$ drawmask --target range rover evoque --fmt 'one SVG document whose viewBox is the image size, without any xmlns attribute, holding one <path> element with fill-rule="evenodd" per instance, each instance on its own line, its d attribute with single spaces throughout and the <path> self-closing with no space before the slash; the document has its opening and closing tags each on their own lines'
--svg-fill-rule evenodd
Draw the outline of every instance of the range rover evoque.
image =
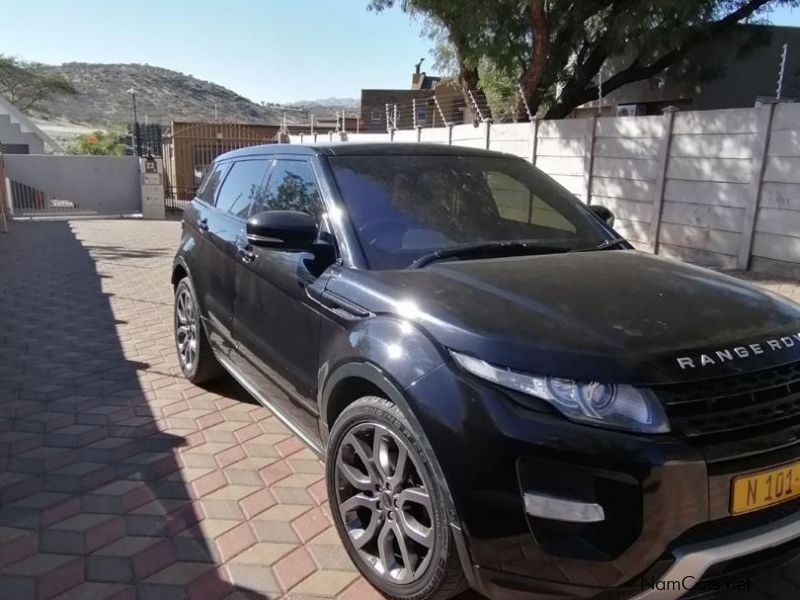
<svg viewBox="0 0 800 600">
<path fill-rule="evenodd" d="M 205 382 L 226 370 L 326 460 L 327 488 L 336 529 L 356 567 L 386 597 L 413 600 L 449 598 L 469 586 L 492 598 L 666 599 L 701 595 L 796 557 L 800 539 L 800 307 L 727 275 L 636 251 L 613 230 L 610 210 L 581 204 L 560 185 L 520 158 L 481 150 L 422 144 L 350 144 L 317 146 L 272 145 L 237 150 L 218 157 L 185 212 L 182 237 L 173 269 L 175 338 L 182 371 L 192 382 Z"/>
</svg>

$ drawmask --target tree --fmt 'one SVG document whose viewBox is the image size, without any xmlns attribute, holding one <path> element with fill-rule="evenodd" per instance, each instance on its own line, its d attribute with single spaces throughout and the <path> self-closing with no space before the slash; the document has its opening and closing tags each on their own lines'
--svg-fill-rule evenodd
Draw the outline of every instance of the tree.
<svg viewBox="0 0 800 600">
<path fill-rule="evenodd" d="M 60 75 L 50 73 L 46 66 L 40 64 L 21 61 L 13 57 L 0 55 L 0 94 L 5 96 L 18 108 L 23 111 L 33 108 L 42 101 L 54 96 L 77 93 L 77 91 L 67 79 Z"/>
<path fill-rule="evenodd" d="M 113 132 L 95 131 L 89 134 L 81 135 L 76 136 L 67 149 L 67 154 L 82 155 L 91 155 L 124 156 L 126 153 L 126 145 L 120 133 Z"/>
<path fill-rule="evenodd" d="M 598 0 L 463 0 L 371 0 L 370 9 L 383 10 L 397 4 L 405 11 L 426 21 L 433 36 L 447 39 L 455 56 L 462 85 L 489 87 L 479 76 L 480 61 L 489 61 L 495 79 L 516 78 L 531 111 L 552 118 L 563 118 L 575 108 L 599 97 L 598 81 L 602 71 L 602 90 L 605 95 L 627 84 L 657 76 L 667 69 L 691 68 L 696 65 L 686 64 L 688 56 L 709 41 L 732 38 L 737 25 L 757 19 L 776 5 L 800 5 L 799 0 Z"/>
</svg>

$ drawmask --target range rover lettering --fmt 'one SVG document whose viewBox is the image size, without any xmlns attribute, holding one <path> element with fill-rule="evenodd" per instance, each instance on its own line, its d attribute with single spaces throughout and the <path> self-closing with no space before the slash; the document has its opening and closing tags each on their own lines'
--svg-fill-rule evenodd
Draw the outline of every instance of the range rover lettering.
<svg viewBox="0 0 800 600">
<path fill-rule="evenodd" d="M 389 599 L 447 599 L 470 587 L 491 598 L 580 598 L 657 600 L 695 596 L 797 557 L 800 545 L 800 307 L 724 274 L 637 251 L 614 231 L 611 211 L 583 203 L 523 159 L 483 150 L 421 144 L 347 144 L 315 146 L 272 145 L 236 150 L 216 158 L 184 216 L 182 240 L 173 265 L 175 340 L 183 373 L 193 382 L 203 383 L 227 371 L 325 460 L 327 489 L 334 523 L 349 556 L 366 579 Z"/>
</svg>

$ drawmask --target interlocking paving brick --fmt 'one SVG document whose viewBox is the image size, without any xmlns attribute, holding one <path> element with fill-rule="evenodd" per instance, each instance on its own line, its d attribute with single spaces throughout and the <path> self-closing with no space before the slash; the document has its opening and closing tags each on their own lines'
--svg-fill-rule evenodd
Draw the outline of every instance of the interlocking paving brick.
<svg viewBox="0 0 800 600">
<path fill-rule="evenodd" d="M 36 553 L 38 549 L 38 536 L 37 532 L 23 529 L 17 529 L 9 527 L 0 527 L 0 568 L 20 561 Z"/>
<path fill-rule="evenodd" d="M 338 571 L 322 569 L 312 573 L 292 589 L 292 596 L 299 596 L 303 595 L 314 596 L 324 596 L 333 597 L 344 589 L 357 578 L 357 574 L 351 571 Z"/>
<path fill-rule="evenodd" d="M 10 598 L 46 600 L 83 582 L 84 576 L 83 558 L 64 555 L 39 553 L 20 562 L 4 568 L 0 576 L 0 588 Z"/>
<path fill-rule="evenodd" d="M 120 517 L 109 515 L 83 513 L 57 523 L 48 528 L 41 531 L 40 538 L 40 547 L 42 551 L 55 553 L 85 555 L 124 536 L 124 523 Z"/>
<path fill-rule="evenodd" d="M 229 560 L 233 557 L 252 546 L 257 542 L 257 538 L 250 523 L 242 523 L 219 536 L 215 541 L 220 558 L 223 562 Z"/>
<path fill-rule="evenodd" d="M 229 562 L 225 568 L 226 578 L 231 582 L 244 589 L 249 590 L 267 597 L 271 598 L 278 594 L 282 591 L 280 586 L 271 570 L 263 565 L 252 565 L 243 563 Z"/>
<path fill-rule="evenodd" d="M 307 577 L 315 571 L 317 567 L 310 554 L 302 545 L 284 557 L 273 566 L 273 571 L 284 590 L 288 590 Z"/>
<path fill-rule="evenodd" d="M 135 589 L 131 586 L 117 584 L 95 583 L 87 582 L 73 588 L 67 592 L 56 597 L 54 600 L 135 600 Z"/>
</svg>

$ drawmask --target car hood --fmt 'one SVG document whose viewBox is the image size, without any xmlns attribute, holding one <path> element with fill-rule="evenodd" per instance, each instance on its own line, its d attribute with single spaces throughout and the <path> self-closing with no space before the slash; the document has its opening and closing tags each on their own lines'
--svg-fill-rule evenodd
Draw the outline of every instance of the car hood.
<svg viewBox="0 0 800 600">
<path fill-rule="evenodd" d="M 800 307 L 755 285 L 709 270 L 639 252 L 618 250 L 435 263 L 425 268 L 394 271 L 341 270 L 332 277 L 326 288 L 375 314 L 388 314 L 417 323 L 446 347 L 473 355 L 492 363 L 527 372 L 594 381 L 640 383 L 662 383 L 710 378 L 762 369 L 800 359 Z"/>
</svg>

